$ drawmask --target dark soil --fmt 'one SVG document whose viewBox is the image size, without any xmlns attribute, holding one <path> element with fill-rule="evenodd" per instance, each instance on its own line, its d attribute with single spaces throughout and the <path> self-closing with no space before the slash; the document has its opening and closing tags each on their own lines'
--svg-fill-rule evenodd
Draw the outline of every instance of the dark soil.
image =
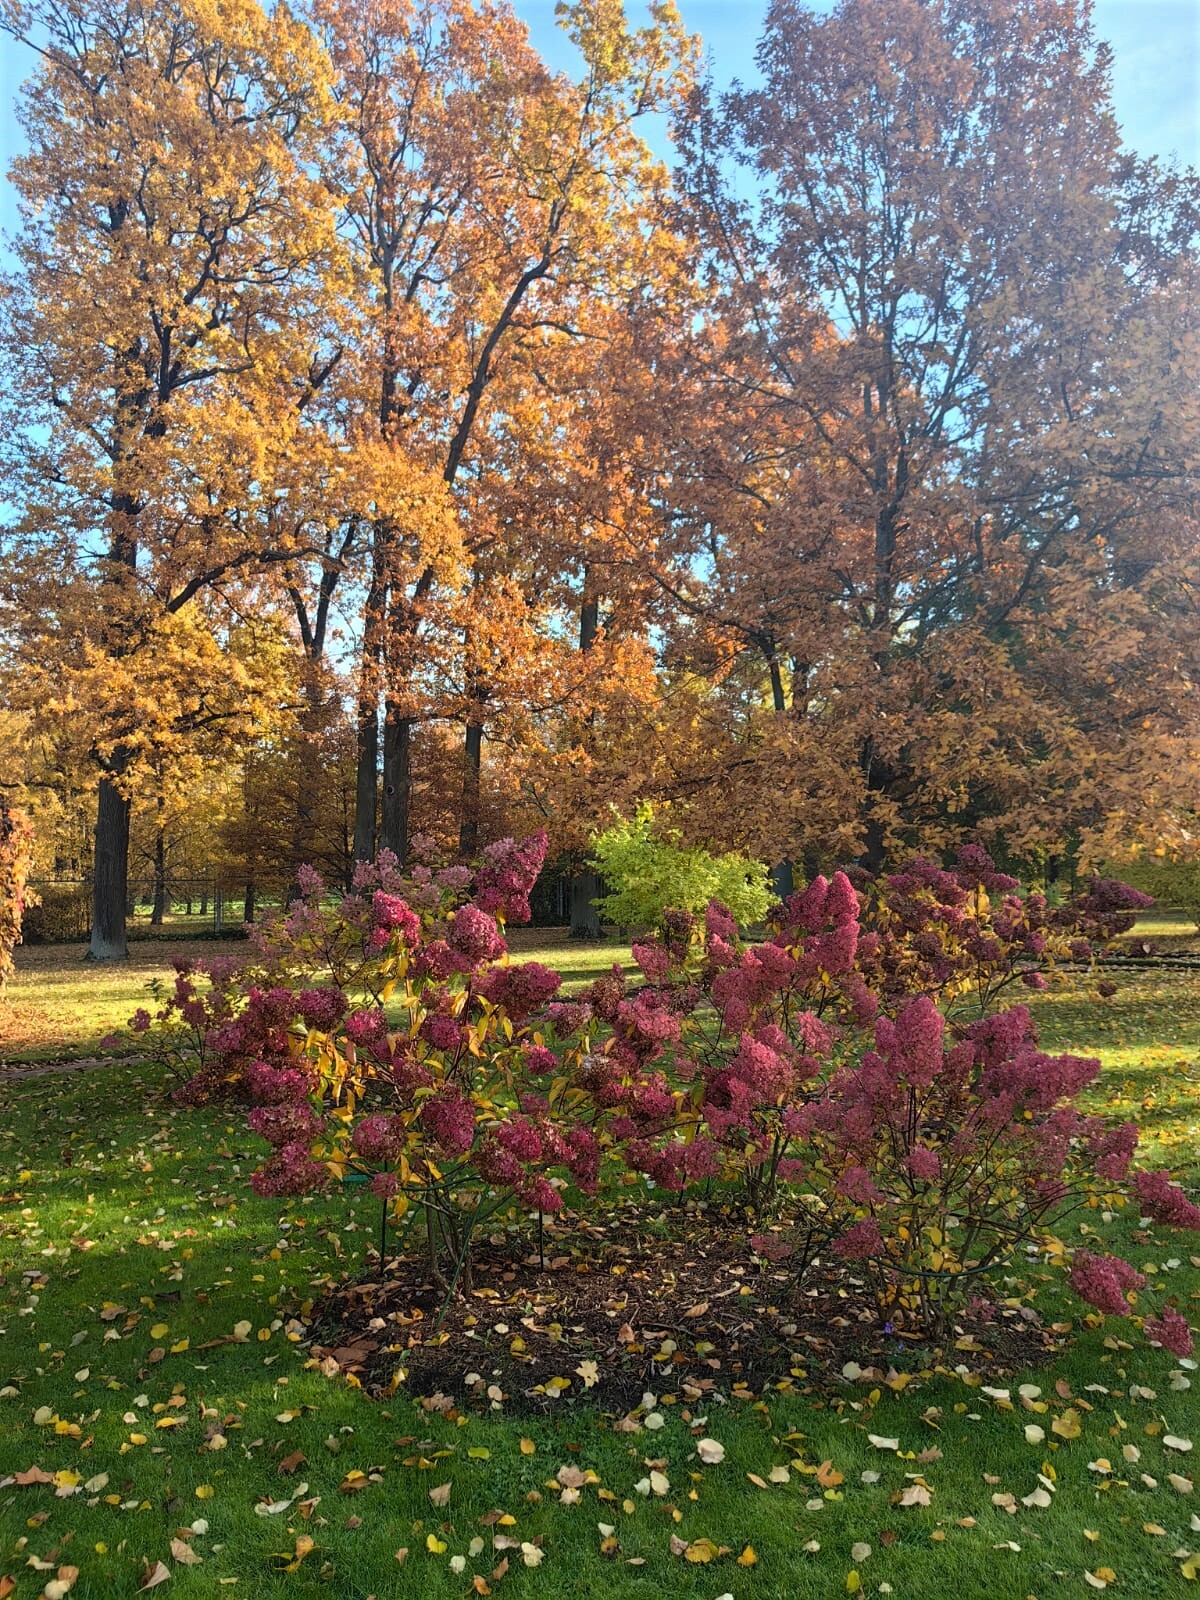
<svg viewBox="0 0 1200 1600">
<path fill-rule="evenodd" d="M 1060 1346 L 1059 1333 L 1011 1308 L 980 1304 L 955 1320 L 940 1343 L 881 1322 L 867 1285 L 840 1263 L 816 1263 L 798 1286 L 786 1271 L 754 1261 L 741 1228 L 698 1212 L 682 1215 L 664 1232 L 662 1218 L 624 1212 L 605 1225 L 581 1222 L 568 1229 L 546 1229 L 541 1256 L 510 1236 L 496 1236 L 476 1248 L 473 1289 L 450 1296 L 432 1280 L 424 1260 L 406 1256 L 386 1261 L 386 1273 L 339 1284 L 315 1311 L 315 1356 L 329 1373 L 352 1373 L 370 1395 L 389 1396 L 398 1386 L 436 1408 L 548 1410 L 583 1397 L 611 1414 L 636 1408 L 646 1390 L 697 1399 L 714 1390 L 755 1395 L 770 1385 L 808 1395 L 834 1384 L 852 1361 L 880 1380 L 964 1363 L 989 1378 L 1040 1365 Z"/>
</svg>

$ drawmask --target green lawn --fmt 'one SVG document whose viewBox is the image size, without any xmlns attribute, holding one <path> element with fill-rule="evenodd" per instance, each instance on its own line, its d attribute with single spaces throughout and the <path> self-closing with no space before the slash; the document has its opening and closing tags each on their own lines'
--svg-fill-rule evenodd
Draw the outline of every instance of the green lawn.
<svg viewBox="0 0 1200 1600">
<path fill-rule="evenodd" d="M 156 1070 L 125 1061 L 88 1072 L 0 1085 L 0 1478 L 36 1467 L 58 1482 L 0 1486 L 0 1575 L 34 1600 L 63 1565 L 80 1569 L 72 1596 L 131 1596 L 158 1561 L 172 1574 L 164 1593 L 413 1597 L 496 1595 L 785 1600 L 842 1596 L 858 1579 L 865 1594 L 985 1600 L 1092 1594 L 1099 1583 L 1126 1597 L 1188 1594 L 1182 1559 L 1199 1548 L 1200 1373 L 1145 1345 L 1132 1329 L 1080 1325 L 1072 1348 L 1050 1368 L 995 1377 L 968 1352 L 898 1391 L 841 1381 L 827 1397 L 778 1392 L 687 1407 L 666 1369 L 648 1380 L 665 1423 L 658 1431 L 618 1432 L 606 1416 L 603 1377 L 586 1404 L 540 1418 L 506 1401 L 490 1416 L 448 1417 L 403 1390 L 387 1405 L 307 1368 L 301 1316 L 329 1271 L 351 1271 L 374 1237 L 375 1202 L 259 1201 L 244 1184 L 259 1152 L 238 1114 L 173 1110 Z M 1143 1119 L 1175 1168 L 1198 1181 L 1200 984 L 1196 976 L 1136 975 L 1108 1002 L 1089 1003 L 1095 980 L 1035 1002 L 1048 1041 L 1104 1054 L 1097 1108 Z M 1136 1218 L 1085 1222 L 1111 1241 L 1200 1322 L 1200 1238 L 1156 1232 L 1134 1236 Z M 26 1002 L 60 1010 L 68 989 L 81 1017 L 92 1015 L 79 979 L 40 1001 L 25 968 Z M 95 978 L 109 1008 L 125 1005 L 145 972 Z M 568 948 L 574 977 L 610 962 L 614 951 Z M 565 1466 L 596 1475 L 565 1505 L 556 1475 Z M 670 1552 L 673 1535 L 705 1555 L 704 1538 L 729 1551 L 704 1564 Z M 697 1457 L 697 1433 L 721 1441 L 726 1459 L 708 1466 Z M 929 1505 L 899 1505 L 902 1490 L 927 1485 Z M 662 1495 L 637 1492 L 652 1469 L 668 1481 Z M 1038 1384 L 1037 1411 L 1022 1409 L 1018 1384 Z M 1024 1506 L 1044 1473 L 1052 1504 Z M 619 1549 L 603 1555 L 601 1525 L 614 1527 Z M 435 1507 L 429 1491 L 450 1484 L 449 1503 Z M 1165 1437 L 1196 1441 L 1191 1452 L 1166 1448 Z M 1011 1494 L 1016 1514 L 992 1501 Z"/>
<path fill-rule="evenodd" d="M 30 1063 L 103 1054 L 105 1038 L 124 1026 L 137 1008 L 147 1003 L 147 987 L 154 979 L 171 980 L 174 960 L 247 953 L 245 941 L 182 940 L 175 939 L 131 942 L 129 962 L 99 966 L 85 961 L 86 945 L 55 945 L 19 947 L 16 953 L 16 975 L 0 1002 L 0 1064 Z M 568 989 L 585 983 L 619 959 L 628 960 L 629 944 L 611 940 L 593 944 L 569 940 L 562 929 L 515 929 L 509 941 L 518 960 L 541 960 L 561 972 Z"/>
</svg>

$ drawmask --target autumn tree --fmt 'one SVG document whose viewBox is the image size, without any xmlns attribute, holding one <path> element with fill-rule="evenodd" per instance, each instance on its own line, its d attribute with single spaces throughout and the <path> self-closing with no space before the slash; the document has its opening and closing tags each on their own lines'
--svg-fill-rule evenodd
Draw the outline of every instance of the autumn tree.
<svg viewBox="0 0 1200 1600">
<path fill-rule="evenodd" d="M 632 264 L 661 210 L 665 177 L 634 130 L 636 122 L 679 98 L 686 50 L 675 8 L 662 0 L 643 29 L 628 26 L 621 5 L 587 0 L 561 8 L 563 23 L 582 60 L 578 80 L 549 72 L 507 4 L 481 8 L 461 0 L 376 0 L 365 6 L 322 0 L 312 12 L 331 53 L 348 137 L 345 231 L 361 275 L 372 335 L 364 350 L 382 440 L 445 487 L 458 518 L 463 544 L 457 561 L 444 538 L 426 535 L 442 512 L 431 494 L 412 516 L 378 516 L 366 599 L 360 717 L 359 853 L 374 842 L 379 684 L 385 689 L 380 842 L 402 854 L 407 842 L 413 729 L 425 715 L 453 715 L 464 725 L 462 848 L 469 853 L 478 834 L 480 764 L 487 710 L 503 697 L 492 675 L 497 604 L 502 610 L 518 530 L 505 513 L 502 474 L 513 458 L 508 443 L 545 424 L 565 457 L 570 452 L 546 398 L 555 392 L 558 362 L 588 337 L 588 316 L 629 289 Z M 448 703 L 436 694 L 449 669 L 441 647 L 457 639 L 458 690 Z"/>
<path fill-rule="evenodd" d="M 827 14 L 795 0 L 775 0 L 758 50 L 764 85 L 698 101 L 686 136 L 689 188 L 705 227 L 730 331 L 707 370 L 728 422 L 684 498 L 697 550 L 710 552 L 724 581 L 686 606 L 720 636 L 758 648 L 774 717 L 819 722 L 822 737 L 849 749 L 859 849 L 876 866 L 903 835 L 931 843 L 965 829 L 994 829 L 1017 850 L 1063 829 L 1062 803 L 1099 730 L 1089 707 L 1118 674 L 1152 669 L 1160 645 L 1137 624 L 1146 591 L 1177 557 L 1146 538 L 1157 514 L 1195 477 L 1195 433 L 1159 396 L 1184 393 L 1195 343 L 1163 336 L 1163 304 L 1186 304 L 1194 275 L 1197 205 L 1195 176 L 1167 172 L 1122 150 L 1110 98 L 1111 52 L 1094 37 L 1089 4 L 999 0 L 843 0 Z M 1107 774 L 1086 761 L 1096 780 L 1076 819 L 1097 821 Z M 1137 726 L 1133 695 L 1121 738 L 1127 748 Z M 1149 565 L 1131 565 L 1123 553 L 1133 540 Z M 686 590 L 690 555 L 676 570 Z"/>
<path fill-rule="evenodd" d="M 9 377 L 5 457 L 8 496 L 20 509 L 12 544 L 13 597 L 29 639 L 27 666 L 70 696 L 75 665 L 81 662 L 88 694 L 106 683 L 90 747 L 97 777 L 92 956 L 110 960 L 123 954 L 130 804 L 148 746 L 138 719 L 148 692 L 163 693 L 189 609 L 200 595 L 226 596 L 245 574 L 295 553 L 275 506 L 274 481 L 289 444 L 287 420 L 323 380 L 329 359 L 305 345 L 310 310 L 336 255 L 329 206 L 315 174 L 318 146 L 332 111 L 323 56 L 309 33 L 281 7 L 268 15 L 251 0 L 238 0 L 217 10 L 185 0 L 69 0 L 68 5 L 3 6 L 0 22 L 38 56 L 19 109 L 29 148 L 13 165 L 22 218 L 4 304 L 3 340 Z M 155 708 L 176 700 L 189 716 L 195 686 L 185 676 Z"/>
</svg>

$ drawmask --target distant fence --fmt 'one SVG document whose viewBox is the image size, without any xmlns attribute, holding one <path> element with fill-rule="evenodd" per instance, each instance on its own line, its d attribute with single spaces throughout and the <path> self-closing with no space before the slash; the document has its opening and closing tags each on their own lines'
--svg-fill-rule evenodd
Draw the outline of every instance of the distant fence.
<svg viewBox="0 0 1200 1600">
<path fill-rule="evenodd" d="M 154 881 L 139 879 L 131 883 L 127 911 L 128 936 L 132 939 L 235 937 L 267 908 L 279 906 L 287 889 L 278 883 L 261 890 L 228 883 L 214 876 L 172 879 L 157 917 Z M 42 903 L 27 910 L 22 933 L 27 944 L 41 944 L 85 941 L 90 935 L 92 908 L 92 882 L 86 877 L 30 880 L 30 884 Z M 553 871 L 544 873 L 531 896 L 534 925 L 557 926 L 570 921 L 571 879 L 566 875 Z"/>
<path fill-rule="evenodd" d="M 276 886 L 264 893 L 225 883 L 214 877 L 176 878 L 169 884 L 161 905 L 157 905 L 153 882 L 136 881 L 131 884 L 127 908 L 129 938 L 197 938 L 236 935 L 249 920 L 254 920 L 266 907 L 280 904 L 283 890 Z M 92 912 L 92 882 L 86 877 L 30 880 L 30 886 L 37 894 L 41 903 L 26 910 L 22 935 L 27 944 L 81 941 L 89 938 Z"/>
</svg>

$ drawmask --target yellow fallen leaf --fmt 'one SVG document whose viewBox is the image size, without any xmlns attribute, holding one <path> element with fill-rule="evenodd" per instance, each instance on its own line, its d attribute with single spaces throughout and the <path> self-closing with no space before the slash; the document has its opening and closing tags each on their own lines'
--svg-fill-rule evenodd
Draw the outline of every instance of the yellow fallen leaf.
<svg viewBox="0 0 1200 1600">
<path fill-rule="evenodd" d="M 1053 1420 L 1051 1427 L 1054 1434 L 1065 1439 L 1072 1440 L 1080 1437 L 1082 1430 L 1079 1412 L 1072 1407 Z"/>
<path fill-rule="evenodd" d="M 695 1564 L 710 1564 L 719 1553 L 718 1547 L 712 1540 L 705 1537 L 689 1543 L 684 1553 L 685 1559 L 689 1562 Z"/>
</svg>

